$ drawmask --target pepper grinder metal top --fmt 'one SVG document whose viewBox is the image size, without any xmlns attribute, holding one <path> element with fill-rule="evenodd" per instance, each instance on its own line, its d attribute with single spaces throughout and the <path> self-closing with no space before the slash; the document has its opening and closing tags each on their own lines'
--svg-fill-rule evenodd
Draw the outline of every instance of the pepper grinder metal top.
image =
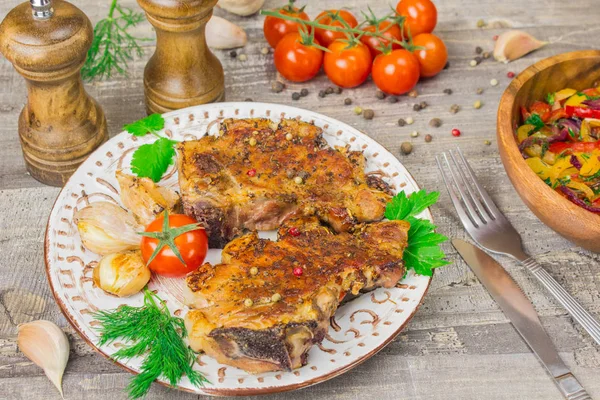
<svg viewBox="0 0 600 400">
<path fill-rule="evenodd" d="M 88 155 L 107 139 L 106 119 L 101 108 L 85 91 L 80 73 L 93 37 L 92 25 L 86 15 L 74 5 L 62 0 L 31 0 L 17 6 L 9 12 L 0 25 L 0 51 L 13 65 L 19 74 L 25 78 L 28 93 L 27 102 L 19 117 L 18 130 L 27 169 L 35 179 L 50 185 L 61 186 Z"/>
</svg>

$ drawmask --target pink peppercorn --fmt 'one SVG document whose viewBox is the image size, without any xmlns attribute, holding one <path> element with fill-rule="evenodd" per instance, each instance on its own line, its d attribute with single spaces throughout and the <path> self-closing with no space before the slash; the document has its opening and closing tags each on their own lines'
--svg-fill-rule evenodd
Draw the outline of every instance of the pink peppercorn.
<svg viewBox="0 0 600 400">
<path fill-rule="evenodd" d="M 251 177 L 254 177 L 256 174 L 256 169 L 251 169 L 247 171 L 247 175 Z"/>
<path fill-rule="evenodd" d="M 291 236 L 296 237 L 300 235 L 301 234 L 300 230 L 296 227 L 291 227 L 288 231 L 288 232 Z"/>
<path fill-rule="evenodd" d="M 494 35 L 493 38 L 494 41 L 497 41 L 498 37 L 498 35 Z"/>
<path fill-rule="evenodd" d="M 303 269 L 300 267 L 297 267 L 293 268 L 293 274 L 297 277 L 299 277 L 303 275 Z"/>
<path fill-rule="evenodd" d="M 507 77 L 512 79 L 513 78 L 515 77 L 515 73 L 511 71 L 512 72 L 508 72 L 507 75 Z"/>
<path fill-rule="evenodd" d="M 460 130 L 456 129 L 455 127 L 451 132 L 453 136 L 457 137 L 461 135 L 461 134 Z"/>
</svg>

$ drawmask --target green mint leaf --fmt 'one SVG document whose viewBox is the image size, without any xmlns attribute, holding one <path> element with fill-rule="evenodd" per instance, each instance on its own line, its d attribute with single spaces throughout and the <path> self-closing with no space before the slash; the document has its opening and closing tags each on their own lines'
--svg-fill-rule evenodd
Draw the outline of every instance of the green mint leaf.
<svg viewBox="0 0 600 400">
<path fill-rule="evenodd" d="M 140 177 L 147 177 L 151 179 L 158 183 L 171 164 L 175 155 L 175 151 L 173 147 L 173 141 L 166 138 L 160 138 L 153 143 L 142 145 L 135 151 L 131 162 L 132 172 Z"/>
<path fill-rule="evenodd" d="M 404 192 L 401 192 L 394 196 L 391 201 L 386 206 L 385 217 L 390 220 L 404 220 L 410 217 L 417 215 L 435 203 L 439 197 L 440 192 L 434 192 L 428 193 L 424 190 L 421 190 L 412 194 L 408 198 Z"/>
<path fill-rule="evenodd" d="M 525 122 L 525 124 L 533 125 L 534 127 L 534 131 L 536 131 L 540 129 L 545 126 L 545 125 L 540 116 L 536 113 L 533 113 Z"/>
<path fill-rule="evenodd" d="M 133 123 L 124 125 L 123 129 L 135 136 L 144 136 L 149 133 L 153 133 L 162 130 L 165 122 L 163 117 L 159 114 L 152 114 L 148 116 L 137 121 Z"/>
<path fill-rule="evenodd" d="M 546 97 L 546 99 L 547 103 L 551 106 L 553 106 L 555 102 L 555 93 L 548 93 Z"/>
</svg>

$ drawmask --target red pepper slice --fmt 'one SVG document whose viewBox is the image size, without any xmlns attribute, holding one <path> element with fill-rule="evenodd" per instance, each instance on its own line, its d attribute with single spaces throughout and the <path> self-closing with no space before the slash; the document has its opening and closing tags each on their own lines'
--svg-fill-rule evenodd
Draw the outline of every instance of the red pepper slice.
<svg viewBox="0 0 600 400">
<path fill-rule="evenodd" d="M 564 108 L 559 108 L 559 109 L 552 111 L 548 122 L 551 123 L 552 123 L 562 118 L 567 118 L 568 116 Z"/>
<path fill-rule="evenodd" d="M 538 114 L 543 122 L 547 122 L 551 115 L 551 106 L 546 103 L 540 101 L 536 101 L 530 106 L 530 110 L 531 114 Z"/>
<path fill-rule="evenodd" d="M 600 110 L 593 109 L 585 107 L 565 106 L 565 111 L 568 117 L 576 116 L 582 118 L 591 118 L 600 119 Z"/>
<path fill-rule="evenodd" d="M 594 97 L 600 95 L 600 92 L 595 88 L 590 88 L 582 91 L 582 93 L 590 97 Z"/>
<path fill-rule="evenodd" d="M 570 150 L 574 152 L 590 153 L 596 149 L 600 149 L 600 141 L 595 142 L 555 142 L 549 145 L 549 151 L 558 154 L 566 150 Z"/>
<path fill-rule="evenodd" d="M 529 118 L 531 114 L 529 112 L 526 107 L 522 106 L 521 105 L 520 109 L 522 116 L 523 121 L 525 121 Z"/>
</svg>

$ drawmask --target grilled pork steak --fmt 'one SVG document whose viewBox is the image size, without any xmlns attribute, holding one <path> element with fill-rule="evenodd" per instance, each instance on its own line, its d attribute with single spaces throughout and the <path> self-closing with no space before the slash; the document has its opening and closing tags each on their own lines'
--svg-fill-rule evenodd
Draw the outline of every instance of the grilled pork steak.
<svg viewBox="0 0 600 400">
<path fill-rule="evenodd" d="M 215 265 L 205 264 L 186 278 L 189 291 L 187 296 L 190 307 L 195 308 L 187 313 L 185 320 L 191 347 L 196 351 L 203 351 L 221 363 L 234 366 L 253 373 L 294 369 L 306 364 L 307 351 L 314 345 L 321 342 L 327 332 L 330 318 L 335 312 L 346 293 L 358 294 L 360 290 L 381 287 L 392 288 L 403 277 L 405 270 L 402 256 L 407 243 L 408 223 L 403 221 L 387 221 L 356 225 L 350 232 L 336 234 L 313 216 L 309 217 L 294 217 L 287 219 L 279 229 L 277 242 L 259 238 L 254 231 L 231 241 L 222 251 L 222 264 Z"/>
<path fill-rule="evenodd" d="M 385 205 L 391 198 L 387 185 L 380 179 L 374 176 L 366 176 L 364 170 L 365 159 L 361 152 L 351 152 L 344 148 L 334 149 L 328 146 L 322 136 L 322 130 L 314 125 L 294 120 L 283 120 L 278 124 L 266 119 L 229 119 L 222 122 L 219 136 L 207 136 L 195 141 L 187 141 L 178 145 L 178 160 L 179 180 L 185 213 L 202 223 L 207 230 L 211 248 L 221 248 L 237 235 L 249 230 L 276 230 L 284 219 L 296 212 L 306 215 L 316 215 L 338 232 L 346 231 L 356 223 L 375 221 L 383 219 Z"/>
</svg>

